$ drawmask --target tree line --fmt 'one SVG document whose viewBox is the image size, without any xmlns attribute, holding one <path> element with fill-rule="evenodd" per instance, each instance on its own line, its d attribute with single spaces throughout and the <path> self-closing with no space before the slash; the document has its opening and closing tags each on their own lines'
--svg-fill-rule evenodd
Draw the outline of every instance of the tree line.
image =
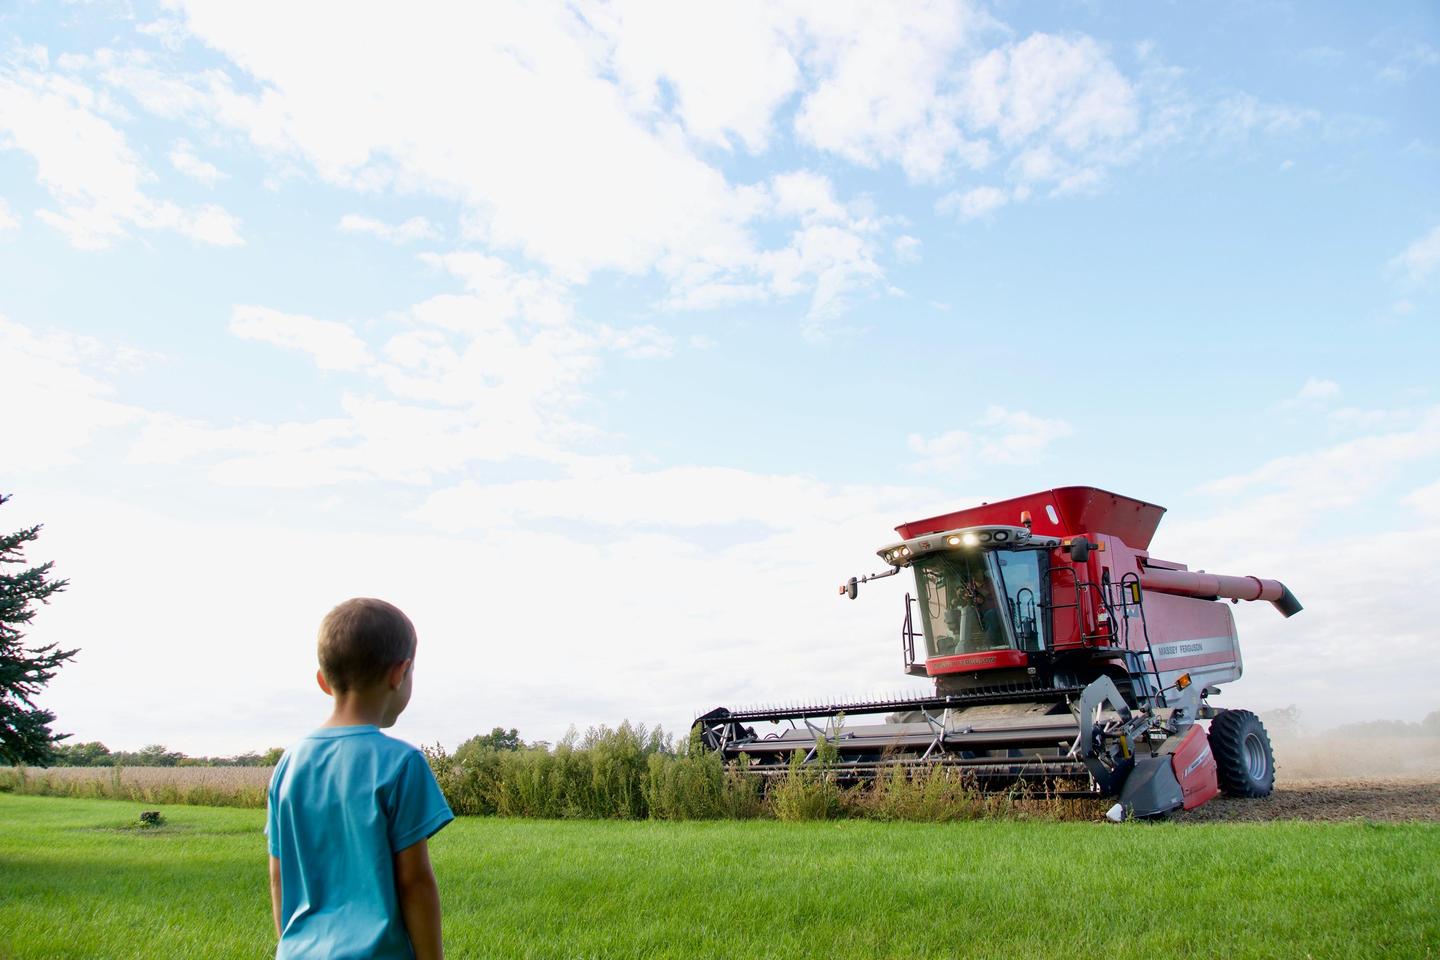
<svg viewBox="0 0 1440 960">
<path fill-rule="evenodd" d="M 59 743 L 52 748 L 48 766 L 79 767 L 127 766 L 141 767 L 258 767 L 275 766 L 283 752 L 282 748 L 272 747 L 263 753 L 247 752 L 232 756 L 207 756 L 191 757 L 182 752 L 168 750 L 164 745 L 156 744 L 148 745 L 137 751 L 113 751 L 100 741 L 76 743 Z"/>
</svg>

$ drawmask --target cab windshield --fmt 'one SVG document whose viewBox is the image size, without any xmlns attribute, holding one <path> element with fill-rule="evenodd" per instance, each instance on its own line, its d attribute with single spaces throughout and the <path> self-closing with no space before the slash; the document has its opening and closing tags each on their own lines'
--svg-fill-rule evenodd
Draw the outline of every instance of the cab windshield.
<svg viewBox="0 0 1440 960">
<path fill-rule="evenodd" d="M 1030 651 L 1044 650 L 1043 625 L 1039 617 L 1040 559 L 1038 551 L 995 550 L 991 551 L 953 551 L 927 555 L 914 562 L 923 630 L 929 658 L 1009 648 Z"/>
</svg>

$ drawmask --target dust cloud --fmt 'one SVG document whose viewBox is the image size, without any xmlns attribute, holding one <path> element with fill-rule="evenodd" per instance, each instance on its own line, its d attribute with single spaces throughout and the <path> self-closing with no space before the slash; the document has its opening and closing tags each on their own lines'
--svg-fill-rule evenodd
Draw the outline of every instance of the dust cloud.
<svg viewBox="0 0 1440 960">
<path fill-rule="evenodd" d="M 1272 734 L 1272 746 L 1275 758 L 1277 783 L 1353 778 L 1440 778 L 1440 737 L 1411 735 L 1384 738 L 1371 736 Z"/>
</svg>

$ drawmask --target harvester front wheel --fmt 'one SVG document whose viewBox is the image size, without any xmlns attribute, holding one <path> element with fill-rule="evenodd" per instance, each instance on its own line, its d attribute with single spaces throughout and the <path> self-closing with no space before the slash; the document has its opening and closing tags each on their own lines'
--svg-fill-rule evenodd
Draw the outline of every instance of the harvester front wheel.
<svg viewBox="0 0 1440 960">
<path fill-rule="evenodd" d="M 1248 710 L 1227 710 L 1220 713 L 1210 722 L 1209 739 L 1216 763 L 1220 789 L 1229 795 L 1254 798 L 1268 796 L 1273 790 L 1275 771 L 1273 753 L 1267 732 L 1258 717 Z"/>
</svg>

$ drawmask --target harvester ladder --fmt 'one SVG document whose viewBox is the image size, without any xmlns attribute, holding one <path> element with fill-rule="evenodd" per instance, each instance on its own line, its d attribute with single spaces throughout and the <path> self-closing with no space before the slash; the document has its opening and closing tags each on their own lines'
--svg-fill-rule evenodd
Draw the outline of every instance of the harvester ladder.
<svg viewBox="0 0 1440 960">
<path fill-rule="evenodd" d="M 1116 629 L 1116 636 L 1126 652 L 1127 661 L 1131 658 L 1138 662 L 1126 663 L 1132 676 L 1143 673 L 1151 683 L 1146 684 L 1145 698 L 1147 707 L 1163 706 L 1163 702 L 1157 704 L 1156 698 L 1163 700 L 1163 685 L 1149 636 L 1143 600 L 1143 589 L 1137 573 L 1125 573 L 1117 584 L 1106 581 L 1106 604 L 1110 611 L 1112 622 L 1118 619 L 1124 626 Z M 1143 649 L 1132 649 L 1130 641 L 1131 619 L 1140 620 Z M 1118 594 L 1119 604 L 1114 603 L 1113 596 Z M 1132 608 L 1137 612 L 1133 619 L 1130 614 Z M 1120 617 L 1115 617 L 1117 607 Z"/>
<path fill-rule="evenodd" d="M 1051 578 L 1048 601 L 1041 606 L 1051 612 L 1052 630 L 1054 625 L 1053 610 L 1073 609 L 1084 640 L 1096 639 L 1100 636 L 1084 633 L 1087 612 L 1097 605 L 1105 611 L 1110 623 L 1109 640 L 1120 649 L 1125 660 L 1127 674 L 1133 678 L 1144 677 L 1140 683 L 1131 682 L 1137 704 L 1143 699 L 1145 707 L 1161 706 L 1156 700 L 1162 694 L 1160 677 L 1148 634 L 1140 585 L 1136 574 L 1125 574 L 1117 585 L 1108 579 L 1098 585 L 1088 580 L 1081 580 L 1073 568 L 1067 565 L 1050 567 L 1046 575 Z M 1057 575 L 1070 577 L 1073 585 L 1075 600 L 1069 603 L 1054 603 L 1055 584 L 1053 580 Z M 1131 649 L 1129 641 L 1130 621 L 1129 611 L 1132 607 L 1137 609 L 1144 643 L 1143 649 Z M 1130 593 L 1130 582 L 1135 584 L 1135 596 Z"/>
<path fill-rule="evenodd" d="M 915 645 L 916 633 L 914 629 L 912 611 L 916 600 L 908 591 L 905 595 L 905 614 L 902 622 L 901 635 L 902 654 L 906 673 L 915 663 Z"/>
</svg>

